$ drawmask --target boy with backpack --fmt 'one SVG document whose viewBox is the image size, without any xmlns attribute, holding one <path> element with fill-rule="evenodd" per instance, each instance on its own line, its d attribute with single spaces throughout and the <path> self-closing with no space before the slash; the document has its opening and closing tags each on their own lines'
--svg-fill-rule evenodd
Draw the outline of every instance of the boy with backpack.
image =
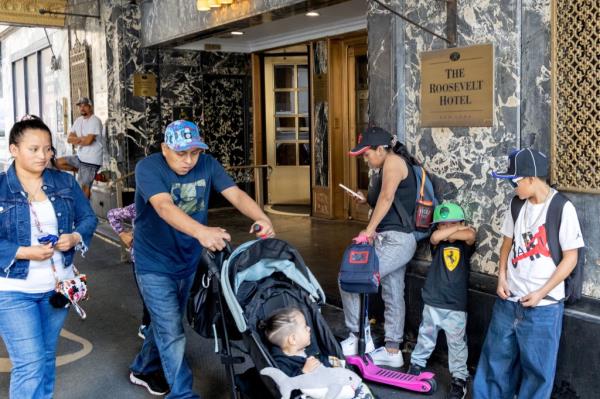
<svg viewBox="0 0 600 399">
<path fill-rule="evenodd" d="M 466 343 L 467 301 L 468 283 L 470 268 L 470 258 L 474 250 L 476 233 L 473 228 L 465 225 L 464 211 L 459 205 L 452 203 L 443 203 L 435 208 L 433 222 L 437 227 L 430 238 L 432 250 L 432 261 L 422 293 L 424 303 L 423 316 L 416 345 L 412 354 L 408 374 L 420 375 L 436 345 L 437 336 L 440 329 L 444 330 L 448 344 L 449 366 L 452 379 L 446 399 L 462 399 L 466 397 L 468 373 L 467 367 L 468 349 Z"/>
<path fill-rule="evenodd" d="M 548 162 L 545 155 L 533 149 L 526 148 L 509 154 L 509 170 L 504 173 L 492 173 L 495 178 L 508 179 L 515 189 L 515 196 L 511 202 L 511 208 L 506 212 L 502 229 L 504 240 L 501 247 L 497 291 L 498 298 L 495 303 L 491 321 L 479 361 L 473 387 L 475 399 L 486 398 L 510 398 L 547 399 L 551 395 L 561 332 L 565 299 L 577 297 L 581 294 L 581 280 L 571 280 L 573 270 L 581 278 L 581 266 L 577 266 L 579 251 L 584 245 L 576 210 L 572 203 L 546 183 L 545 179 L 548 174 Z"/>
</svg>

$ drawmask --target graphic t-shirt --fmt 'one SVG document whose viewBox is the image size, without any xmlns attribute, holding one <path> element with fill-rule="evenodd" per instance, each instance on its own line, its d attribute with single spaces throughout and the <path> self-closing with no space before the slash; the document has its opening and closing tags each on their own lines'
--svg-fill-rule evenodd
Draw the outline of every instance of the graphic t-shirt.
<svg viewBox="0 0 600 399">
<path fill-rule="evenodd" d="M 432 261 L 422 293 L 423 301 L 428 305 L 439 308 L 462 311 L 467 311 L 467 306 L 468 282 L 470 267 L 470 259 L 474 249 L 474 245 L 468 245 L 463 241 L 456 241 L 452 242 L 444 241 L 432 248 Z"/>
<path fill-rule="evenodd" d="M 103 157 L 102 132 L 102 123 L 100 119 L 94 115 L 91 115 L 88 119 L 81 116 L 76 119 L 70 131 L 76 133 L 79 138 L 91 134 L 96 135 L 95 139 L 89 146 L 77 146 L 77 155 L 80 161 L 95 165 L 102 165 Z"/>
<path fill-rule="evenodd" d="M 211 188 L 221 192 L 235 184 L 218 161 L 208 154 L 201 154 L 195 167 L 184 176 L 180 176 L 170 169 L 162 154 L 158 153 L 149 156 L 137 164 L 135 175 L 136 179 L 135 203 L 137 216 L 135 220 L 134 245 L 136 249 L 136 271 L 140 273 L 156 273 L 167 274 L 177 278 L 185 278 L 195 271 L 201 254 L 202 248 L 197 239 L 180 232 L 171 226 L 158 215 L 148 199 L 159 193 L 169 193 L 175 205 L 195 220 L 203 225 L 207 225 L 208 205 Z"/>
<path fill-rule="evenodd" d="M 544 203 L 536 204 L 525 201 L 514 224 L 510 208 L 506 212 L 502 229 L 502 235 L 513 239 L 513 245 L 509 254 L 507 268 L 508 287 L 511 292 L 510 301 L 517 301 L 522 297 L 542 287 L 557 269 L 549 249 L 545 224 L 549 204 L 556 192 L 554 189 Z M 560 225 L 559 236 L 560 247 L 564 251 L 583 247 L 584 243 L 575 207 L 568 201 L 564 206 Z M 538 306 L 553 304 L 560 300 L 564 299 L 564 282 L 561 282 L 547 295 L 556 300 L 544 299 L 539 302 Z"/>
</svg>

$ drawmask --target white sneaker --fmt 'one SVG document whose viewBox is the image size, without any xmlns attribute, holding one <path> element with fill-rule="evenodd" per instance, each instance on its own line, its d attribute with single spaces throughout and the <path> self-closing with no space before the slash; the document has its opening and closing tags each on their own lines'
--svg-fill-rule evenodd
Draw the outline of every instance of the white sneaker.
<svg viewBox="0 0 600 399">
<path fill-rule="evenodd" d="M 344 356 L 350 356 L 358 354 L 358 343 L 359 339 L 354 333 L 350 333 L 348 338 L 341 342 L 341 346 L 343 351 Z M 369 329 L 366 335 L 366 340 L 365 353 L 370 353 L 375 349 L 373 341 Z"/>
<path fill-rule="evenodd" d="M 379 366 L 387 366 L 397 368 L 403 367 L 404 363 L 403 357 L 401 350 L 396 353 L 389 353 L 385 347 L 380 347 L 375 350 L 369 354 L 374 363 Z"/>
<path fill-rule="evenodd" d="M 145 340 L 145 329 L 148 327 L 145 325 L 141 324 L 138 329 L 138 337 L 142 339 L 143 340 Z"/>
</svg>

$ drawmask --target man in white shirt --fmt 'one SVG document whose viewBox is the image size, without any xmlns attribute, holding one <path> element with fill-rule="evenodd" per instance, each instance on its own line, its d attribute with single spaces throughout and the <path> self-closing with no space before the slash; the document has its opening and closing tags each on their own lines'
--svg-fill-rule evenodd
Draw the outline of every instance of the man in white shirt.
<svg viewBox="0 0 600 399">
<path fill-rule="evenodd" d="M 546 399 L 550 397 L 553 385 L 560 339 L 566 292 L 565 280 L 576 267 L 578 259 L 578 249 L 584 245 L 576 210 L 571 202 L 547 184 L 548 162 L 545 155 L 533 149 L 526 148 L 509 154 L 509 167 L 506 173 L 493 173 L 494 177 L 509 180 L 515 189 L 515 197 L 505 215 L 502 231 L 504 238 L 500 251 L 497 296 L 490 324 L 482 350 L 473 386 L 473 399 L 513 398 Z M 568 294 L 574 295 L 570 285 Z"/>
<path fill-rule="evenodd" d="M 81 116 L 76 119 L 68 134 L 67 142 L 77 147 L 77 155 L 66 156 L 57 159 L 57 167 L 62 170 L 77 172 L 77 180 L 81 187 L 85 195 L 89 198 L 91 193 L 91 188 L 96 174 L 102 164 L 103 155 L 102 134 L 102 123 L 100 119 L 93 114 L 93 105 L 89 98 L 83 96 L 77 102 Z"/>
</svg>

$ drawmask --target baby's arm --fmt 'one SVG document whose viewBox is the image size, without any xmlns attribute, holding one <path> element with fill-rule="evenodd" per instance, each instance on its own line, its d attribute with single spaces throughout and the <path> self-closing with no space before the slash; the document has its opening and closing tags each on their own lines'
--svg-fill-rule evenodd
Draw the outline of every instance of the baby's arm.
<svg viewBox="0 0 600 399">
<path fill-rule="evenodd" d="M 309 356 L 311 357 L 308 357 L 302 370 L 302 373 L 306 374 L 312 372 L 316 369 L 321 365 L 321 362 L 313 356 Z"/>
</svg>

